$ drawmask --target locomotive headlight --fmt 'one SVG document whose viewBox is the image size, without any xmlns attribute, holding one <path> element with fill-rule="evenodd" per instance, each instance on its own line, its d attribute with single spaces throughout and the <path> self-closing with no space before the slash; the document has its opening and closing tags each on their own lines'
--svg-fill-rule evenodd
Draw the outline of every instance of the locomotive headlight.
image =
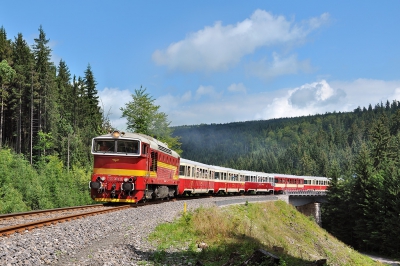
<svg viewBox="0 0 400 266">
<path fill-rule="evenodd" d="M 111 133 L 111 134 L 113 138 L 119 138 L 121 134 L 120 131 L 116 130 Z"/>
<path fill-rule="evenodd" d="M 103 183 L 106 179 L 106 176 L 105 178 L 104 176 L 100 178 Z"/>
<path fill-rule="evenodd" d="M 125 177 L 124 180 L 124 182 L 128 182 L 129 178 Z"/>
</svg>

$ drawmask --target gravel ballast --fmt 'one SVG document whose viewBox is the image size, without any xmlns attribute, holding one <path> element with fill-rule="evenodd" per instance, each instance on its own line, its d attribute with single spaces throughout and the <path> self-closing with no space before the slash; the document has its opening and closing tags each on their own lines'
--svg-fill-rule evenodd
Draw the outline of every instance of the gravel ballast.
<svg viewBox="0 0 400 266">
<path fill-rule="evenodd" d="M 156 249 L 147 239 L 148 235 L 152 232 L 159 223 L 171 222 L 183 212 L 184 201 L 189 211 L 202 207 L 221 206 L 246 202 L 276 200 L 274 196 L 240 196 L 235 197 L 207 198 L 195 200 L 169 202 L 137 208 L 131 208 L 121 211 L 98 215 L 37 229 L 23 234 L 17 234 L 0 238 L 0 265 L 38 265 L 42 264 L 53 265 L 153 265 L 153 261 L 149 260 Z M 176 265 L 191 265 L 185 258 L 180 258 Z"/>
</svg>

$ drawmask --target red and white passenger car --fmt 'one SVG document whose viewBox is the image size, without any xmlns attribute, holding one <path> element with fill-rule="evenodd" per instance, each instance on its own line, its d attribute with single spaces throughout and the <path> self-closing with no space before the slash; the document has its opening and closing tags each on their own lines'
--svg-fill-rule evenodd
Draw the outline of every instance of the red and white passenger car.
<svg viewBox="0 0 400 266">
<path fill-rule="evenodd" d="M 205 164 L 181 158 L 165 144 L 151 137 L 141 134 L 115 131 L 111 133 L 93 138 L 92 143 L 92 153 L 94 157 L 94 168 L 89 186 L 91 190 L 91 196 L 95 201 L 135 203 L 142 200 L 173 197 L 188 194 L 242 194 L 247 193 L 252 194 L 283 193 L 284 191 L 305 190 L 321 191 L 326 190 L 330 180 L 324 177 L 316 177 L 274 174 L 241 170 Z"/>
</svg>

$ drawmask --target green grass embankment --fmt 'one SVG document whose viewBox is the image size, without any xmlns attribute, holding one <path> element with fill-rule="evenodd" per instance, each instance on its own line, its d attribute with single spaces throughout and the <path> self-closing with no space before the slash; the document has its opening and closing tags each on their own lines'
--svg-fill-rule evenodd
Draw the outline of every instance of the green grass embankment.
<svg viewBox="0 0 400 266">
<path fill-rule="evenodd" d="M 198 260 L 205 265 L 223 265 L 229 261 L 231 265 L 239 265 L 252 255 L 255 249 L 262 248 L 281 257 L 281 265 L 310 265 L 310 262 L 321 259 L 327 259 L 328 265 L 382 265 L 361 254 L 339 241 L 317 225 L 312 219 L 301 214 L 293 207 L 282 201 L 229 206 L 224 208 L 201 208 L 195 211 L 184 214 L 173 223 L 161 224 L 149 238 L 157 245 L 158 251 L 153 255 L 153 260 L 156 265 L 195 265 Z M 197 244 L 204 242 L 209 246 L 205 249 L 199 249 Z M 275 252 L 273 246 L 283 247 L 283 252 Z"/>
</svg>

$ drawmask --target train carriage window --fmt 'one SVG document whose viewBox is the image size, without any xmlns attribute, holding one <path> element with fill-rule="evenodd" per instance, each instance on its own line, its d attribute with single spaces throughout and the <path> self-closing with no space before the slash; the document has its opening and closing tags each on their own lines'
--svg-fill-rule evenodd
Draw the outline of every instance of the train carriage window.
<svg viewBox="0 0 400 266">
<path fill-rule="evenodd" d="M 214 175 L 214 179 L 220 179 L 220 173 L 219 172 L 215 172 Z"/>
<path fill-rule="evenodd" d="M 179 175 L 185 175 L 185 166 L 181 165 L 179 168 Z"/>
</svg>

